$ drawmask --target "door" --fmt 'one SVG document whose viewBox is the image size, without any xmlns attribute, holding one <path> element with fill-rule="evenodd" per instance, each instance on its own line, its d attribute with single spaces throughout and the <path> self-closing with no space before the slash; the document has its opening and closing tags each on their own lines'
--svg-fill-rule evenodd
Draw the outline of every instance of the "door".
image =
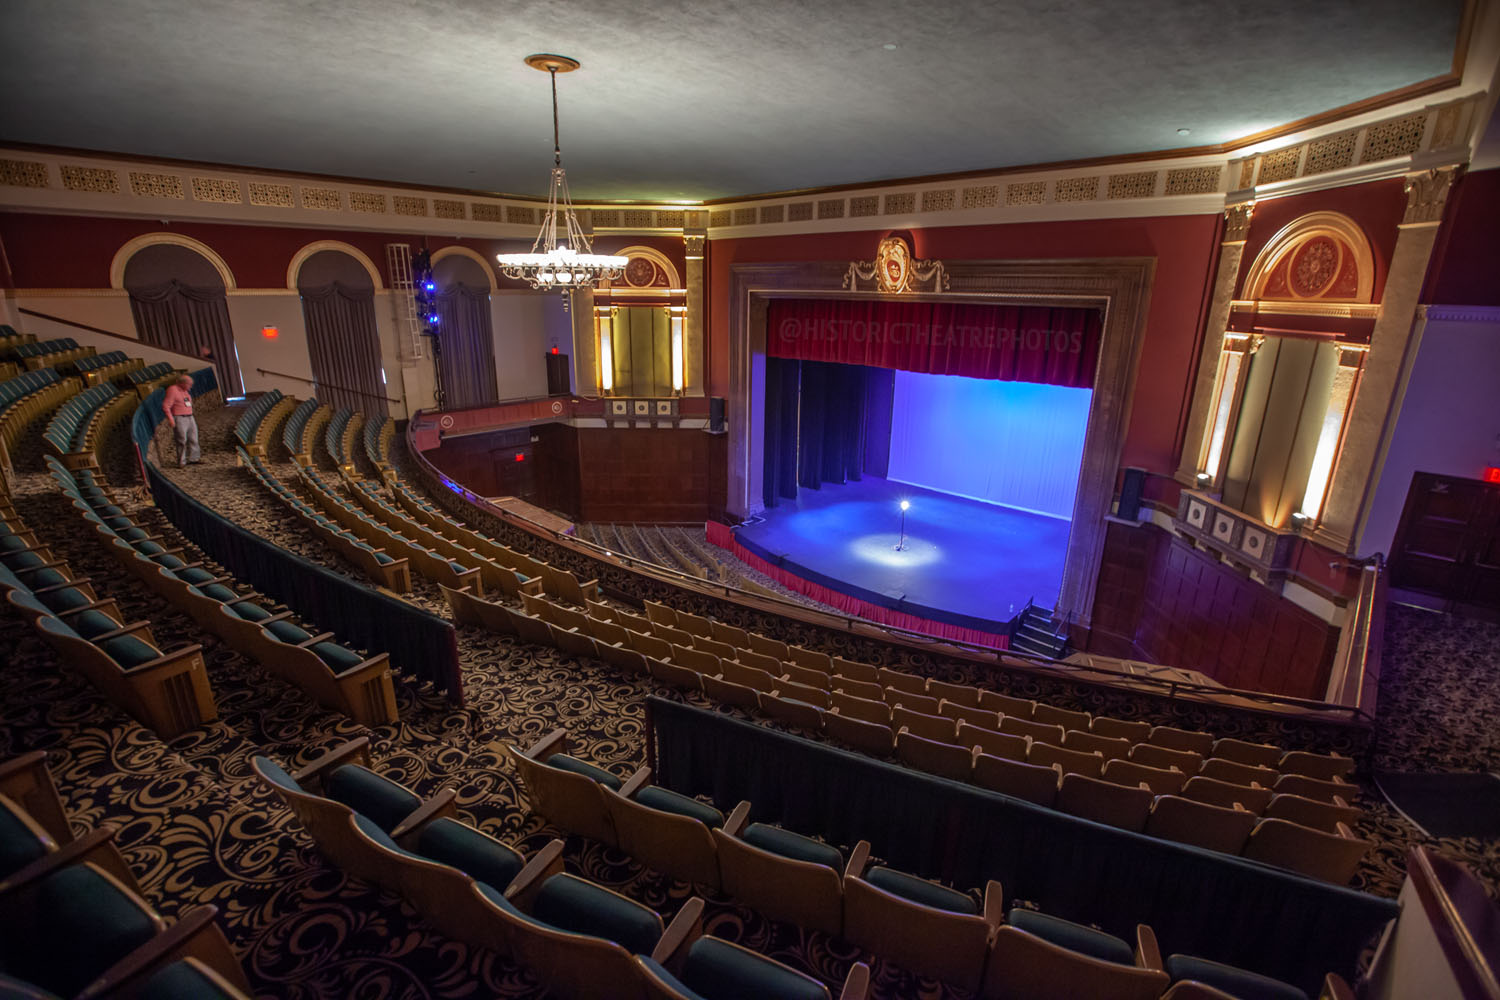
<svg viewBox="0 0 1500 1000">
<path fill-rule="evenodd" d="M 1500 616 L 1500 484 L 1420 472 L 1414 475 L 1390 562 L 1390 585 L 1396 589 L 1437 599 L 1436 603 L 1448 610 L 1478 614 L 1485 617 Z"/>
</svg>

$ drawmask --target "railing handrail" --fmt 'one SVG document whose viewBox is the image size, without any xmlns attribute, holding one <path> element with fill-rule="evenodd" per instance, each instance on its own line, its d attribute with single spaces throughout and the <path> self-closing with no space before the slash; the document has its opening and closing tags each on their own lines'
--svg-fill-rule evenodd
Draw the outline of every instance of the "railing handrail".
<svg viewBox="0 0 1500 1000">
<path fill-rule="evenodd" d="M 325 385 L 331 388 L 349 392 L 368 398 L 383 400 L 390 403 L 400 403 L 401 399 L 370 393 L 357 389 L 330 382 L 312 379 L 288 373 L 260 368 L 255 370 L 258 374 L 289 378 L 310 385 L 316 386 Z"/>
<path fill-rule="evenodd" d="M 1373 695 L 1378 686 L 1379 675 L 1380 637 L 1377 633 L 1376 621 L 1383 604 L 1384 554 L 1378 552 L 1362 567 L 1359 587 L 1345 622 L 1336 653 L 1327 691 L 1327 700 L 1358 710 L 1361 714 L 1374 718 L 1373 698 L 1365 698 L 1367 690 Z"/>
<path fill-rule="evenodd" d="M 953 639 L 940 638 L 861 618 L 810 608 L 778 596 L 755 594 L 724 583 L 713 584 L 662 564 L 615 552 L 591 541 L 556 530 L 494 504 L 444 475 L 416 448 L 411 434 L 425 412 L 418 410 L 407 425 L 406 444 L 415 461 L 469 503 L 525 531 L 629 571 L 642 573 L 687 589 L 759 607 L 789 617 L 828 627 L 841 625 L 845 631 L 867 630 L 911 644 L 947 646 L 972 658 L 996 663 L 1002 658 L 1025 661 L 1042 668 L 1076 674 L 1092 674 L 1129 683 L 1133 687 L 1147 686 L 1171 700 L 1181 695 L 1199 694 L 1212 698 L 1232 697 L 1260 703 L 1268 708 L 1279 706 L 1345 715 L 1351 724 L 1367 724 L 1372 718 L 1358 708 L 1304 698 L 1175 680 L 1164 680 L 1087 664 L 1073 663 L 1013 650 L 1000 650 Z"/>
</svg>

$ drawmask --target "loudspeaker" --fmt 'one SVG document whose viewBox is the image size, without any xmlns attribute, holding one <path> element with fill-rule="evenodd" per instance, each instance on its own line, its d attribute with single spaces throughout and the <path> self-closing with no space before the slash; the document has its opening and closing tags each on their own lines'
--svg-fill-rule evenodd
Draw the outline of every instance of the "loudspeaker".
<svg viewBox="0 0 1500 1000">
<path fill-rule="evenodd" d="M 726 428 L 726 399 L 722 397 L 710 397 L 710 433 L 723 433 Z"/>
<path fill-rule="evenodd" d="M 1147 473 L 1145 469 L 1136 467 L 1126 467 L 1116 516 L 1124 520 L 1139 521 L 1139 517 L 1143 490 Z"/>
<path fill-rule="evenodd" d="M 570 360 L 568 355 L 549 353 L 545 354 L 546 360 L 546 370 L 549 396 L 565 396 L 571 393 L 571 375 Z"/>
</svg>

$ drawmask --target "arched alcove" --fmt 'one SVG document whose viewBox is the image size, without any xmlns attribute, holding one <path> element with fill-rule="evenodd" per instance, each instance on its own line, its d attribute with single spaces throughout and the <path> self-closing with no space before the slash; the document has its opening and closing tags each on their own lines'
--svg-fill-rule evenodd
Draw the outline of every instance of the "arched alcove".
<svg viewBox="0 0 1500 1000">
<path fill-rule="evenodd" d="M 369 414 L 387 413 L 387 395 L 374 307 L 374 293 L 379 279 L 366 258 L 336 245 L 299 253 L 288 276 L 301 296 L 310 360 L 319 399 L 338 407 L 353 409 Z"/>
<path fill-rule="evenodd" d="M 493 274 L 478 255 L 463 248 L 448 248 L 433 255 L 433 279 L 437 286 L 436 307 L 439 318 L 436 337 L 432 339 L 433 356 L 442 393 L 441 408 L 450 410 L 491 404 L 499 399 L 490 294 L 494 289 Z"/>
<path fill-rule="evenodd" d="M 226 269 L 218 256 L 205 256 L 203 245 L 193 241 L 159 239 L 131 241 L 135 246 L 127 253 L 124 247 L 116 256 L 120 286 L 127 291 L 137 334 L 142 342 L 201 359 L 214 365 L 226 397 L 242 394 L 243 386 L 227 304 Z"/>
<path fill-rule="evenodd" d="M 1354 219 L 1337 212 L 1319 212 L 1299 217 L 1279 231 L 1258 254 L 1244 282 L 1245 298 L 1253 300 L 1369 303 L 1372 297 L 1375 277 L 1375 263 L 1369 239 Z"/>
</svg>

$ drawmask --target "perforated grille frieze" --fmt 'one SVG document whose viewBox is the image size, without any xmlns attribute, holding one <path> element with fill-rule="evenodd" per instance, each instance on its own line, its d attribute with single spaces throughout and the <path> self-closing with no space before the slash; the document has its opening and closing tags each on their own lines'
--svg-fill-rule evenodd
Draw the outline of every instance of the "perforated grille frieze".
<svg viewBox="0 0 1500 1000">
<path fill-rule="evenodd" d="M 78 166 L 74 165 L 61 165 L 60 170 L 64 188 L 68 190 L 95 193 L 120 193 L 119 177 L 116 171 L 110 169 Z"/>
<path fill-rule="evenodd" d="M 1046 192 L 1046 181 L 1041 181 L 1010 183 L 1006 185 L 1006 205 L 1038 205 L 1044 203 Z"/>
<path fill-rule="evenodd" d="M 30 188 L 45 188 L 49 186 L 49 179 L 45 162 L 7 159 L 0 159 L 0 184 L 8 186 Z"/>
<path fill-rule="evenodd" d="M 736 226 L 742 226 L 755 225 L 757 218 L 757 210 L 753 207 L 748 207 L 744 208 L 738 208 L 733 211 L 733 224 Z"/>
<path fill-rule="evenodd" d="M 131 193 L 137 196 L 184 200 L 185 192 L 181 177 L 172 174 L 132 171 L 129 174 Z"/>
<path fill-rule="evenodd" d="M 291 185 L 267 182 L 252 182 L 247 183 L 250 205 L 265 207 L 277 207 L 290 208 L 294 207 L 294 193 Z"/>
<path fill-rule="evenodd" d="M 871 217 L 879 214 L 879 197 L 874 195 L 850 197 L 849 202 L 849 217 Z"/>
<path fill-rule="evenodd" d="M 529 206 L 507 205 L 505 209 L 505 222 L 512 224 L 520 224 L 531 225 L 536 224 L 536 214 L 534 209 Z"/>
<path fill-rule="evenodd" d="M 1356 129 L 1315 140 L 1309 143 L 1306 163 L 1303 169 L 1303 176 L 1349 167 L 1352 163 L 1358 133 Z"/>
<path fill-rule="evenodd" d="M 1301 157 L 1302 146 L 1294 146 L 1266 154 L 1262 157 L 1257 184 L 1262 185 L 1290 179 L 1296 176 Z"/>
<path fill-rule="evenodd" d="M 1368 129 L 1361 157 L 1361 163 L 1377 162 L 1415 153 L 1420 147 L 1426 120 L 1426 113 L 1421 112 L 1372 126 Z"/>
<path fill-rule="evenodd" d="M 1157 174 L 1153 171 L 1112 174 L 1108 178 L 1107 198 L 1112 199 L 1130 199 L 1151 197 L 1154 193 Z"/>
<path fill-rule="evenodd" d="M 436 218 L 452 220 L 463 220 L 466 216 L 466 209 L 465 204 L 462 200 L 439 199 L 433 199 L 433 213 Z"/>
<path fill-rule="evenodd" d="M 1214 193 L 1218 191 L 1221 172 L 1220 166 L 1206 166 L 1200 167 L 1171 169 L 1167 171 L 1165 195 L 1184 195 Z"/>
<path fill-rule="evenodd" d="M 922 193 L 921 208 L 923 212 L 947 211 L 955 208 L 956 198 L 955 191 L 951 189 L 926 190 Z"/>
<path fill-rule="evenodd" d="M 428 204 L 425 198 L 411 196 L 395 195 L 392 199 L 394 213 L 398 215 L 424 217 L 428 215 Z"/>
<path fill-rule="evenodd" d="M 763 224 L 780 223 L 784 221 L 785 215 L 785 206 L 781 205 L 765 205 L 760 207 L 759 212 L 759 221 Z"/>
<path fill-rule="evenodd" d="M 471 203 L 471 216 L 474 221 L 501 223 L 505 222 L 504 205 L 491 203 Z"/>
<path fill-rule="evenodd" d="M 1054 202 L 1069 202 L 1092 201 L 1097 199 L 1099 186 L 1099 177 L 1095 175 L 1086 177 L 1066 178 L 1056 181 L 1054 188 Z"/>
<path fill-rule="evenodd" d="M 336 189 L 316 187 L 304 187 L 300 190 L 303 208 L 325 211 L 337 211 L 342 209 L 342 199 L 340 191 Z"/>
<path fill-rule="evenodd" d="M 980 209 L 997 207 L 999 203 L 999 185 L 983 185 L 963 189 L 962 205 L 963 209 Z"/>
<path fill-rule="evenodd" d="M 889 215 L 894 214 L 909 214 L 915 212 L 916 202 L 916 197 L 914 192 L 886 194 L 883 201 L 883 214 Z"/>
</svg>

